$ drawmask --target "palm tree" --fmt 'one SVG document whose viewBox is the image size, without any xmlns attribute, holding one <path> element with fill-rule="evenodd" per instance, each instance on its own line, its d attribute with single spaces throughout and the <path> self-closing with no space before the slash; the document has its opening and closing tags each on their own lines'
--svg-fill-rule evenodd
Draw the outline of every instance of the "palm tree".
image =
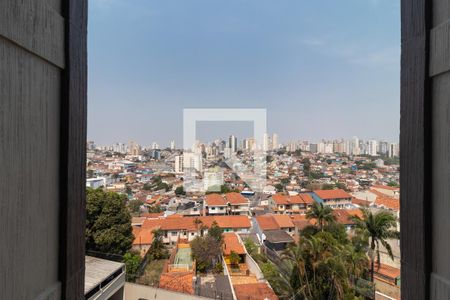
<svg viewBox="0 0 450 300">
<path fill-rule="evenodd" d="M 197 236 L 200 236 L 200 230 L 199 230 L 201 226 L 199 225 L 203 225 L 203 223 L 199 218 L 195 218 L 195 220 L 193 221 L 196 227 L 197 231 Z"/>
<path fill-rule="evenodd" d="M 343 246 L 327 232 L 320 232 L 313 236 L 302 237 L 298 244 L 292 244 L 282 253 L 282 260 L 290 262 L 292 270 L 289 283 L 292 291 L 295 292 L 294 299 L 298 296 L 302 299 L 344 299 L 345 294 L 349 289 L 349 281 L 347 264 L 342 257 Z"/>
<path fill-rule="evenodd" d="M 323 231 L 324 225 L 329 224 L 335 222 L 336 218 L 333 214 L 333 210 L 328 206 L 323 205 L 323 203 L 314 203 L 310 210 L 307 212 L 306 217 L 309 219 L 316 219 L 317 223 L 318 226 L 321 231 Z"/>
<path fill-rule="evenodd" d="M 370 240 L 370 247 L 369 251 L 371 262 L 371 281 L 374 282 L 374 272 L 375 254 L 377 257 L 378 269 L 380 266 L 380 244 L 384 247 L 392 260 L 394 259 L 391 246 L 387 241 L 387 239 L 394 238 L 399 238 L 399 233 L 396 229 L 397 219 L 391 212 L 383 210 L 375 213 L 373 213 L 367 209 L 361 209 L 363 215 L 362 219 L 357 216 L 352 217 L 356 224 L 357 231 L 361 234 L 365 234 L 369 236 Z"/>
</svg>

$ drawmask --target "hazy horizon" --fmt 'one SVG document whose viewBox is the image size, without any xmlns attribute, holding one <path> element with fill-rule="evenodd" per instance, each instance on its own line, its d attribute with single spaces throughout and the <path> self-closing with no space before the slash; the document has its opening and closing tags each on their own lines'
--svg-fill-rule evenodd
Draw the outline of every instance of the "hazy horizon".
<svg viewBox="0 0 450 300">
<path fill-rule="evenodd" d="M 165 148 L 173 138 L 178 146 L 182 143 L 182 113 L 184 108 L 267 108 L 268 134 L 277 133 L 281 142 L 303 139 L 311 140 L 358 137 L 364 139 L 382 139 L 393 142 L 398 142 L 400 110 L 400 6 L 398 1 L 384 0 L 308 1 L 289 0 L 278 2 L 267 0 L 221 0 L 160 1 L 140 0 L 127 1 L 113 0 L 90 0 L 89 5 L 88 52 L 89 56 L 88 125 L 88 138 L 102 145 L 133 140 L 145 146 L 155 141 Z M 240 130 L 229 124 L 224 127 L 207 125 L 198 131 L 198 135 L 213 136 Z M 239 139 L 248 137 L 235 132 Z M 243 135 L 249 130 L 242 128 Z"/>
</svg>

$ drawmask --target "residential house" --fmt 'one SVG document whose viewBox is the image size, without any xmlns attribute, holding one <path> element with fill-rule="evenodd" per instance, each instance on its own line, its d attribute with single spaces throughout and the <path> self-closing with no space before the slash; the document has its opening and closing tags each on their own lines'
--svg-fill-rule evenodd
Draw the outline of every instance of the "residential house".
<svg viewBox="0 0 450 300">
<path fill-rule="evenodd" d="M 250 203 L 248 199 L 243 196 L 239 193 L 234 192 L 230 192 L 230 193 L 225 194 L 225 198 L 227 202 L 227 203 L 230 207 L 230 214 L 233 215 L 249 215 L 250 213 Z"/>
<path fill-rule="evenodd" d="M 315 201 L 319 203 L 323 203 L 325 205 L 329 206 L 334 209 L 340 208 L 340 209 L 352 207 L 352 196 L 348 193 L 341 189 L 335 189 L 333 190 L 315 190 L 312 195 Z"/>
<path fill-rule="evenodd" d="M 305 193 L 294 195 L 288 195 L 286 194 L 278 193 L 270 197 L 269 201 L 269 205 L 275 213 L 280 214 L 297 214 L 301 213 L 301 214 L 305 213 L 311 207 L 314 202 L 313 198 L 309 194 Z"/>
<path fill-rule="evenodd" d="M 231 215 L 229 216 L 213 216 L 191 217 L 186 217 L 178 214 L 174 214 L 165 218 L 145 219 L 140 230 L 147 229 L 149 230 L 141 232 L 150 232 L 154 229 L 160 229 L 163 233 L 163 242 L 167 244 L 176 244 L 181 239 L 192 241 L 197 236 L 201 236 L 207 234 L 208 230 L 214 222 L 225 232 L 249 233 L 251 226 L 250 219 L 246 216 Z M 135 240 L 136 246 L 140 243 L 139 239 L 144 234 L 136 230 Z"/>
<path fill-rule="evenodd" d="M 232 192 L 224 195 L 214 194 L 216 193 L 206 195 L 204 202 L 205 212 L 209 215 L 249 215 L 250 211 L 250 204 L 248 199 L 244 197 L 239 193 Z"/>
<path fill-rule="evenodd" d="M 255 218 L 256 221 L 254 225 L 256 234 L 260 242 L 268 247 L 273 250 L 277 251 L 285 249 L 288 243 L 295 241 L 292 237 L 295 233 L 295 226 L 290 216 L 286 215 L 262 215 Z"/>
</svg>

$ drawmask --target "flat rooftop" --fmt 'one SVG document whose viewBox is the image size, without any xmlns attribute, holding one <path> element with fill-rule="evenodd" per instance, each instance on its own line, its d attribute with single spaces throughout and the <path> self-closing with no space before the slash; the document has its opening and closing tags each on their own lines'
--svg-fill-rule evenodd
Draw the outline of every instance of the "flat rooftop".
<svg viewBox="0 0 450 300">
<path fill-rule="evenodd" d="M 84 290 L 85 294 L 86 294 L 93 289 L 99 285 L 113 275 L 116 271 L 121 270 L 125 265 L 122 263 L 112 261 L 98 258 L 90 256 L 85 256 L 85 286 Z"/>
</svg>

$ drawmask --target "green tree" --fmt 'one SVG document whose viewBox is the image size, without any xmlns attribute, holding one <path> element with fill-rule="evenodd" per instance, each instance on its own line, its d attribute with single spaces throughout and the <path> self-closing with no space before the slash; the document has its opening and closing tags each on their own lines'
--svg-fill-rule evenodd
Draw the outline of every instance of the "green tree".
<svg viewBox="0 0 450 300">
<path fill-rule="evenodd" d="M 256 244 L 255 243 L 251 238 L 246 238 L 244 241 L 244 245 L 248 253 L 253 256 L 253 255 L 257 253 L 257 249 L 258 249 Z"/>
<path fill-rule="evenodd" d="M 387 186 L 394 187 L 399 187 L 399 184 L 398 183 L 394 181 L 391 181 L 387 183 Z"/>
<path fill-rule="evenodd" d="M 157 205 L 152 205 L 147 208 L 149 213 L 161 213 L 163 210 L 159 204 L 155 204 Z"/>
<path fill-rule="evenodd" d="M 219 242 L 212 236 L 207 235 L 203 237 L 197 236 L 191 243 L 192 254 L 192 258 L 196 260 L 196 267 L 198 272 L 204 273 L 208 270 L 213 266 L 215 262 L 219 261 L 219 258 L 221 254 L 221 247 Z"/>
<path fill-rule="evenodd" d="M 348 246 L 349 251 L 353 251 L 352 247 L 348 240 L 342 243 L 335 239 L 332 234 L 326 231 L 319 231 L 315 234 L 310 236 L 302 236 L 302 239 L 296 244 L 292 244 L 284 251 L 283 256 L 284 260 L 290 264 L 291 268 L 289 279 L 289 285 L 293 295 L 289 297 L 292 299 L 354 299 L 354 291 L 351 285 L 351 278 L 348 269 L 351 261 L 346 261 L 347 256 L 341 255 Z"/>
<path fill-rule="evenodd" d="M 184 190 L 183 186 L 178 186 L 175 190 L 175 194 L 178 196 L 183 195 L 187 194 L 186 193 Z"/>
<path fill-rule="evenodd" d="M 152 231 L 153 235 L 153 240 L 147 254 L 148 255 L 150 260 L 155 260 L 165 258 L 169 257 L 168 256 L 168 251 L 164 243 L 163 242 L 163 233 L 160 229 L 156 229 Z"/>
<path fill-rule="evenodd" d="M 123 257 L 123 262 L 125 263 L 126 271 L 126 280 L 130 282 L 134 282 L 137 277 L 137 272 L 139 268 L 141 261 L 139 254 L 132 252 L 127 252 Z"/>
<path fill-rule="evenodd" d="M 277 191 L 278 192 L 282 192 L 284 190 L 284 186 L 283 185 L 278 183 L 279 184 L 275 184 L 275 186 L 274 186 Z"/>
<path fill-rule="evenodd" d="M 333 222 L 335 222 L 335 216 L 333 215 L 333 211 L 330 207 L 325 205 L 322 203 L 317 203 L 315 202 L 312 206 L 310 210 L 306 213 L 306 217 L 309 219 L 315 219 L 320 230 L 323 231 L 324 225 L 329 224 Z"/>
<path fill-rule="evenodd" d="M 281 184 L 285 186 L 285 185 L 289 184 L 290 180 L 289 178 L 282 178 L 281 180 Z"/>
<path fill-rule="evenodd" d="M 133 213 L 139 213 L 141 205 L 143 205 L 143 202 L 137 199 L 136 200 L 132 200 L 128 201 L 128 206 L 132 214 Z"/>
<path fill-rule="evenodd" d="M 336 184 L 336 188 L 341 189 L 347 191 L 348 191 L 347 185 L 345 183 L 339 182 L 337 183 Z"/>
<path fill-rule="evenodd" d="M 335 187 L 335 185 L 333 184 L 323 184 L 322 187 L 323 190 L 333 190 Z"/>
<path fill-rule="evenodd" d="M 369 255 L 371 260 L 371 266 L 370 270 L 372 283 L 374 276 L 375 255 L 377 257 L 378 269 L 380 265 L 380 244 L 384 247 L 392 260 L 394 259 L 392 248 L 386 239 L 399 238 L 399 233 L 396 229 L 397 219 L 391 212 L 384 210 L 374 213 L 367 209 L 361 209 L 363 215 L 363 219 L 356 216 L 351 218 L 356 222 L 357 232 L 359 234 L 365 235 L 369 237 L 370 241 Z"/>
<path fill-rule="evenodd" d="M 231 265 L 235 266 L 239 264 L 240 260 L 240 256 L 235 251 L 231 251 L 229 257 L 229 258 Z"/>
<path fill-rule="evenodd" d="M 214 238 L 220 244 L 222 244 L 223 240 L 223 234 L 222 236 L 223 231 L 218 225 L 216 221 L 213 221 L 212 225 L 211 226 L 208 231 L 208 235 Z"/>
<path fill-rule="evenodd" d="M 95 189 L 87 188 L 86 219 L 86 249 L 111 254 L 123 255 L 131 248 L 134 237 L 132 233 L 131 221 L 131 217 L 126 205 L 127 199 L 125 195 L 120 195 L 113 192 L 105 192 L 100 189 Z"/>
<path fill-rule="evenodd" d="M 127 184 L 125 190 L 125 192 L 127 195 L 131 195 L 132 194 L 132 190 L 130 186 Z"/>
</svg>

